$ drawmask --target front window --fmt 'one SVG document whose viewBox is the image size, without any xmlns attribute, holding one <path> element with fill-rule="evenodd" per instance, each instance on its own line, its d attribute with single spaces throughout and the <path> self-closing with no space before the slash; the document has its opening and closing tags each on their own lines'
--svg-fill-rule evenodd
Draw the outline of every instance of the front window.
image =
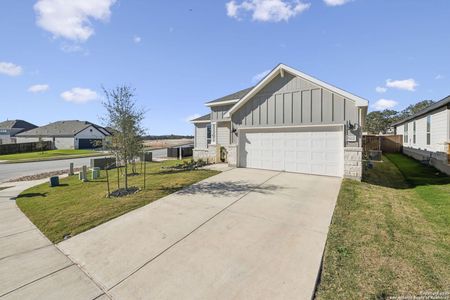
<svg viewBox="0 0 450 300">
<path fill-rule="evenodd" d="M 413 144 L 416 144 L 416 123 L 414 120 L 413 125 Z"/>
<path fill-rule="evenodd" d="M 407 122 L 404 126 L 404 142 L 405 144 L 408 143 L 408 126 Z"/>
<path fill-rule="evenodd" d="M 206 129 L 207 127 L 207 145 L 211 144 L 211 124 L 207 124 Z"/>
<path fill-rule="evenodd" d="M 215 145 L 216 143 L 216 130 L 217 126 L 216 123 L 211 123 L 210 132 L 210 140 L 212 145 Z"/>
<path fill-rule="evenodd" d="M 431 116 L 427 116 L 427 131 L 426 135 L 427 133 L 426 139 L 427 137 L 427 145 L 430 145 L 431 143 Z"/>
</svg>

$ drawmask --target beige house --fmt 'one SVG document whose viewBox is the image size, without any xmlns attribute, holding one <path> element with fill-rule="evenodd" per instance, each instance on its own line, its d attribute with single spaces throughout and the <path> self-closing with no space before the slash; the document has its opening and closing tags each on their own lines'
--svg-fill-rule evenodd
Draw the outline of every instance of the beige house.
<svg viewBox="0 0 450 300">
<path fill-rule="evenodd" d="M 239 167 L 255 168 L 341 177 L 361 178 L 362 170 L 362 138 L 361 129 L 367 113 L 368 101 L 362 98 L 317 79 L 285 65 L 280 64 L 255 86 L 245 89 L 206 103 L 211 112 L 192 121 L 195 131 L 194 159 L 205 159 L 216 162 L 225 160 L 231 165 Z"/>
</svg>

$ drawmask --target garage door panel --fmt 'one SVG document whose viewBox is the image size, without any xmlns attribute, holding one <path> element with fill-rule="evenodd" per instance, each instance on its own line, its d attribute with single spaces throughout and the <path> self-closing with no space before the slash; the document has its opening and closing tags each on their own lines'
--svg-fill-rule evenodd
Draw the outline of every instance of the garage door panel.
<svg viewBox="0 0 450 300">
<path fill-rule="evenodd" d="M 334 176 L 342 176 L 343 170 L 343 135 L 342 131 L 319 129 L 315 128 L 310 131 L 308 131 L 303 128 L 299 131 L 287 130 L 268 130 L 265 132 L 243 131 L 240 135 L 240 166 L 245 167 L 304 173 Z"/>
</svg>

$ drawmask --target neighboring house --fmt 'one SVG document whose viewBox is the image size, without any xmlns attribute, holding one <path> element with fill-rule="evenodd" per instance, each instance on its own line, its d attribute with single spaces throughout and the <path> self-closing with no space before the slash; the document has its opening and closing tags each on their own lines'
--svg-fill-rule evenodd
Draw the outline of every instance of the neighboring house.
<svg viewBox="0 0 450 300">
<path fill-rule="evenodd" d="M 98 125 L 86 121 L 70 120 L 68 121 L 59 121 L 16 135 L 17 143 L 34 142 L 38 141 L 40 138 L 45 141 L 52 141 L 54 149 L 87 149 L 100 148 L 106 138 L 112 134 L 106 129 Z"/>
<path fill-rule="evenodd" d="M 15 139 L 16 134 L 27 131 L 32 129 L 37 128 L 37 126 L 23 120 L 6 120 L 8 121 L 0 122 L 0 144 L 8 144 L 15 143 L 16 141 L 16 137 Z"/>
<path fill-rule="evenodd" d="M 396 134 L 403 135 L 403 153 L 416 159 L 428 161 L 439 170 L 450 175 L 450 169 L 448 157 L 449 152 L 450 130 L 450 95 L 425 109 L 399 122 L 393 124 L 396 130 Z"/>
<path fill-rule="evenodd" d="M 207 107 L 211 109 L 210 113 L 192 121 L 195 127 L 194 159 L 205 159 L 215 162 L 220 161 L 220 152 L 226 151 L 228 164 L 240 167 L 254 168 L 353 178 L 360 179 L 362 174 L 361 128 L 364 124 L 367 112 L 368 101 L 282 64 L 280 64 L 255 86 L 206 103 Z"/>
</svg>

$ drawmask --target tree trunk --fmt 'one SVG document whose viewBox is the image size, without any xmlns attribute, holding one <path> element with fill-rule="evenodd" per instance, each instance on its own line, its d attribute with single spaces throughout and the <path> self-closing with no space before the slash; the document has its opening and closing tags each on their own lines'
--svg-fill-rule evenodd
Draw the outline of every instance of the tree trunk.
<svg viewBox="0 0 450 300">
<path fill-rule="evenodd" d="M 108 198 L 110 198 L 110 189 L 109 176 L 108 171 L 108 167 L 107 165 L 105 169 L 106 173 L 107 183 Z"/>
<path fill-rule="evenodd" d="M 118 164 L 116 164 L 117 176 L 117 190 L 121 189 L 120 188 L 120 179 L 119 168 Z"/>
<path fill-rule="evenodd" d="M 126 159 L 125 162 L 125 190 L 128 190 L 128 163 Z"/>
</svg>

